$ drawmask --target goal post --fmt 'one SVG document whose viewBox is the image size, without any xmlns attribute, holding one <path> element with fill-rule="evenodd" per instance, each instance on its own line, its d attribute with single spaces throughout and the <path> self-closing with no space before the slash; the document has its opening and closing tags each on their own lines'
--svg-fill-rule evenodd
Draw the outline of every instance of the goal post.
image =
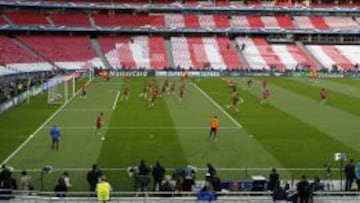
<svg viewBox="0 0 360 203">
<path fill-rule="evenodd" d="M 57 76 L 53 78 L 47 82 L 48 96 L 48 103 L 51 104 L 61 104 L 67 102 L 71 97 L 75 96 L 75 76 L 73 75 L 68 75 L 66 76 Z"/>
</svg>

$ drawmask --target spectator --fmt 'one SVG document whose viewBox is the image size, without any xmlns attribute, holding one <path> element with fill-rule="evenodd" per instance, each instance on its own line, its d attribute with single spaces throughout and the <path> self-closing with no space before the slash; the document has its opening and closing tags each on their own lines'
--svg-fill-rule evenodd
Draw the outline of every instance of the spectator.
<svg viewBox="0 0 360 203">
<path fill-rule="evenodd" d="M 65 182 L 66 181 L 62 178 L 64 177 L 61 177 L 59 178 L 54 190 L 56 197 L 66 197 L 67 195 L 67 190 L 68 192 Z"/>
<path fill-rule="evenodd" d="M 216 172 L 216 170 L 214 166 L 213 166 L 209 163 L 207 163 L 208 173 L 211 175 L 209 176 L 213 176 Z"/>
<path fill-rule="evenodd" d="M 209 202 L 213 201 L 217 199 L 215 191 L 210 189 L 206 186 L 202 187 L 202 188 L 198 194 L 198 200 L 201 201 L 205 201 Z"/>
<path fill-rule="evenodd" d="M 138 167 L 138 174 L 136 178 L 138 183 L 140 187 L 140 191 L 145 192 L 150 181 L 150 175 L 149 177 L 150 170 L 148 166 L 146 165 L 144 160 L 142 160 L 141 159 L 140 164 Z"/>
<path fill-rule="evenodd" d="M 269 184 L 268 188 L 271 192 L 275 187 L 276 185 L 280 183 L 279 180 L 279 175 L 276 169 L 274 167 L 271 171 L 271 173 L 269 175 Z"/>
<path fill-rule="evenodd" d="M 298 183 L 297 184 L 297 192 L 300 199 L 300 203 L 307 203 L 309 202 L 310 192 L 311 194 L 311 189 L 309 183 L 306 178 L 306 176 L 302 176 L 302 180 Z"/>
<path fill-rule="evenodd" d="M 165 172 L 165 168 L 164 167 L 160 165 L 159 161 L 157 161 L 155 165 L 155 166 L 152 171 L 152 175 L 154 179 L 154 191 L 158 191 L 160 186 L 162 183 L 164 176 Z"/>
<path fill-rule="evenodd" d="M 67 189 L 69 191 L 70 190 L 72 186 L 70 177 L 68 172 L 66 170 L 63 174 L 63 178 Z"/>
<path fill-rule="evenodd" d="M 220 192 L 222 189 L 221 184 L 221 180 L 216 174 L 216 172 L 211 178 L 211 183 L 213 187 L 216 192 Z"/>
<path fill-rule="evenodd" d="M 346 164 L 344 170 L 345 175 L 346 179 L 345 184 L 345 191 L 350 191 L 351 187 L 355 177 L 355 167 L 353 161 L 353 159 L 351 159 L 350 158 L 349 163 Z"/>
<path fill-rule="evenodd" d="M 4 200 L 8 200 L 14 197 L 12 196 L 14 190 L 17 190 L 17 186 L 16 181 L 13 177 L 12 179 L 11 173 L 7 168 L 6 170 L 6 166 L 3 165 L 2 174 L 2 179 L 0 182 L 0 199 Z"/>
<path fill-rule="evenodd" d="M 95 163 L 94 165 L 93 163 L 92 168 L 87 174 L 87 181 L 89 184 L 90 188 L 91 196 L 95 196 L 95 192 L 96 186 L 99 181 L 99 179 L 102 175 L 102 173 L 101 171 Z"/>
<path fill-rule="evenodd" d="M 161 185 L 159 190 L 162 192 L 168 192 L 160 195 L 164 197 L 169 197 L 173 196 L 173 192 L 175 191 L 175 186 L 172 182 L 171 184 L 171 178 L 168 174 L 165 178 L 165 180 Z"/>
<path fill-rule="evenodd" d="M 25 170 L 23 170 L 21 174 L 22 174 L 20 180 L 20 187 L 19 189 L 25 192 L 31 190 L 33 190 L 33 187 L 31 181 L 31 176 L 27 174 L 27 171 Z"/>
<path fill-rule="evenodd" d="M 323 191 L 325 190 L 325 186 L 324 184 L 320 182 L 320 178 L 317 176 L 314 177 L 314 182 L 310 184 L 310 185 L 312 192 Z"/>
<path fill-rule="evenodd" d="M 96 190 L 99 203 L 100 202 L 104 203 L 110 200 L 110 193 L 112 189 L 110 184 L 107 181 L 106 183 L 106 178 L 105 176 L 101 176 L 100 178 L 100 182 L 96 184 Z"/>
<path fill-rule="evenodd" d="M 3 179 L 4 180 L 5 178 L 10 176 L 11 174 L 10 170 L 8 168 L 4 163 L 1 167 L 0 172 L 0 181 L 1 183 Z"/>
<path fill-rule="evenodd" d="M 195 180 L 194 182 L 193 176 L 189 175 L 186 175 L 182 183 L 182 188 L 184 192 L 191 192 L 192 190 L 192 188 L 195 184 Z"/>
<path fill-rule="evenodd" d="M 281 188 L 279 183 L 276 183 L 276 184 L 273 189 L 272 192 L 272 197 L 274 202 L 281 201 L 286 201 L 287 199 L 287 195 L 285 190 L 282 187 Z"/>
</svg>

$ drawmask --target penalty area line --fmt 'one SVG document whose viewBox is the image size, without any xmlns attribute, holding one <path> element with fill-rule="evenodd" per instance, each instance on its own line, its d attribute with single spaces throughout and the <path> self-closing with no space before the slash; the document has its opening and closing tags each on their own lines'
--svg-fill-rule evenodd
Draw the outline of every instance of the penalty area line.
<svg viewBox="0 0 360 203">
<path fill-rule="evenodd" d="M 117 93 L 115 98 L 114 101 L 112 108 L 112 110 L 115 110 L 117 105 L 118 101 L 121 91 L 119 90 Z"/>
<path fill-rule="evenodd" d="M 27 137 L 27 139 L 10 154 L 1 164 L 2 165 L 6 164 L 6 163 L 14 157 L 21 149 L 25 147 L 25 145 L 29 143 L 38 133 L 38 132 L 46 126 L 55 116 L 65 108 L 67 104 L 75 98 L 80 93 L 81 89 L 79 89 L 75 94 L 75 95 L 68 100 L 55 111 L 44 123 L 31 134 Z M 88 81 L 87 84 L 91 82 L 89 81 Z"/>
<path fill-rule="evenodd" d="M 242 128 L 242 125 L 238 122 L 231 116 L 221 107 L 208 95 L 199 87 L 195 84 L 192 84 L 199 92 L 203 94 L 203 96 L 204 96 L 213 104 L 224 114 L 239 128 Z"/>
</svg>

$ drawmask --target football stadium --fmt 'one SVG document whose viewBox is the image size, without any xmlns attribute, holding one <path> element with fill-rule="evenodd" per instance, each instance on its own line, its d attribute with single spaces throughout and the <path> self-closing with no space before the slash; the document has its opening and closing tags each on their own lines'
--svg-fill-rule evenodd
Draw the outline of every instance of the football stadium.
<svg viewBox="0 0 360 203">
<path fill-rule="evenodd" d="M 0 202 L 180 202 L 359 202 L 360 177 L 360 0 L 107 0 L 0 0 Z"/>
</svg>

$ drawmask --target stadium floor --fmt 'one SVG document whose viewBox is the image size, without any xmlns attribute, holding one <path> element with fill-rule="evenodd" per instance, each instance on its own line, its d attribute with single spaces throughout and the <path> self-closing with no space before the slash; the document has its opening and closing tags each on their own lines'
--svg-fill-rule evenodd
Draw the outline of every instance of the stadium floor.
<svg viewBox="0 0 360 203">
<path fill-rule="evenodd" d="M 237 180 L 248 179 L 252 175 L 267 175 L 272 167 L 280 168 L 281 177 L 291 178 L 306 174 L 311 178 L 315 175 L 323 177 L 325 172 L 324 165 L 328 161 L 335 170 L 339 166 L 333 159 L 334 153 L 343 152 L 356 161 L 360 159 L 358 144 L 360 140 L 359 118 L 360 112 L 360 80 L 325 79 L 317 83 L 309 83 L 307 79 L 267 78 L 271 98 L 268 104 L 260 104 L 261 93 L 260 89 L 261 79 L 255 79 L 252 89 L 245 88 L 247 78 L 236 79 L 240 94 L 244 101 L 239 107 L 239 113 L 225 107 L 231 102 L 231 90 L 226 84 L 226 79 L 215 78 L 199 79 L 195 85 L 187 80 L 184 100 L 179 102 L 177 96 L 165 95 L 157 101 L 153 110 L 148 107 L 148 100 L 138 97 L 147 78 L 114 78 L 109 82 L 99 79 L 93 80 L 88 87 L 88 97 L 85 99 L 78 96 L 55 111 L 58 106 L 46 105 L 45 96 L 33 99 L 29 106 L 24 104 L 0 116 L 0 127 L 7 132 L 5 136 L 1 136 L 2 159 L 8 157 L 29 135 L 34 134 L 22 148 L 9 159 L 8 164 L 16 169 L 31 169 L 35 180 L 39 182 L 39 170 L 46 164 L 54 167 L 54 174 L 46 175 L 45 188 L 52 190 L 56 179 L 65 170 L 69 170 L 75 190 L 87 190 L 85 178 L 86 172 L 93 163 L 98 163 L 117 190 L 132 190 L 132 179 L 127 175 L 126 167 L 138 165 L 142 158 L 151 166 L 158 160 L 166 167 L 170 169 L 191 165 L 199 168 L 202 175 L 207 162 L 218 168 L 219 176 L 224 180 Z M 56 123 L 62 132 L 59 151 L 51 151 L 50 146 L 49 128 Z M 218 117 L 220 124 L 217 142 L 208 140 L 209 123 L 214 114 Z M 99 112 L 104 112 L 104 127 L 101 134 L 106 138 L 103 142 L 95 132 L 95 120 Z M 128 101 L 116 100 L 117 94 L 123 87 L 130 87 L 130 97 Z M 327 88 L 329 96 L 327 103 L 322 105 L 319 101 L 319 91 L 321 87 Z M 165 78 L 151 78 L 161 88 Z M 11 123 L 21 119 L 22 126 Z M 170 81 L 176 80 L 178 87 L 179 79 L 171 78 Z M 48 122 L 40 126 L 49 117 Z"/>
</svg>

